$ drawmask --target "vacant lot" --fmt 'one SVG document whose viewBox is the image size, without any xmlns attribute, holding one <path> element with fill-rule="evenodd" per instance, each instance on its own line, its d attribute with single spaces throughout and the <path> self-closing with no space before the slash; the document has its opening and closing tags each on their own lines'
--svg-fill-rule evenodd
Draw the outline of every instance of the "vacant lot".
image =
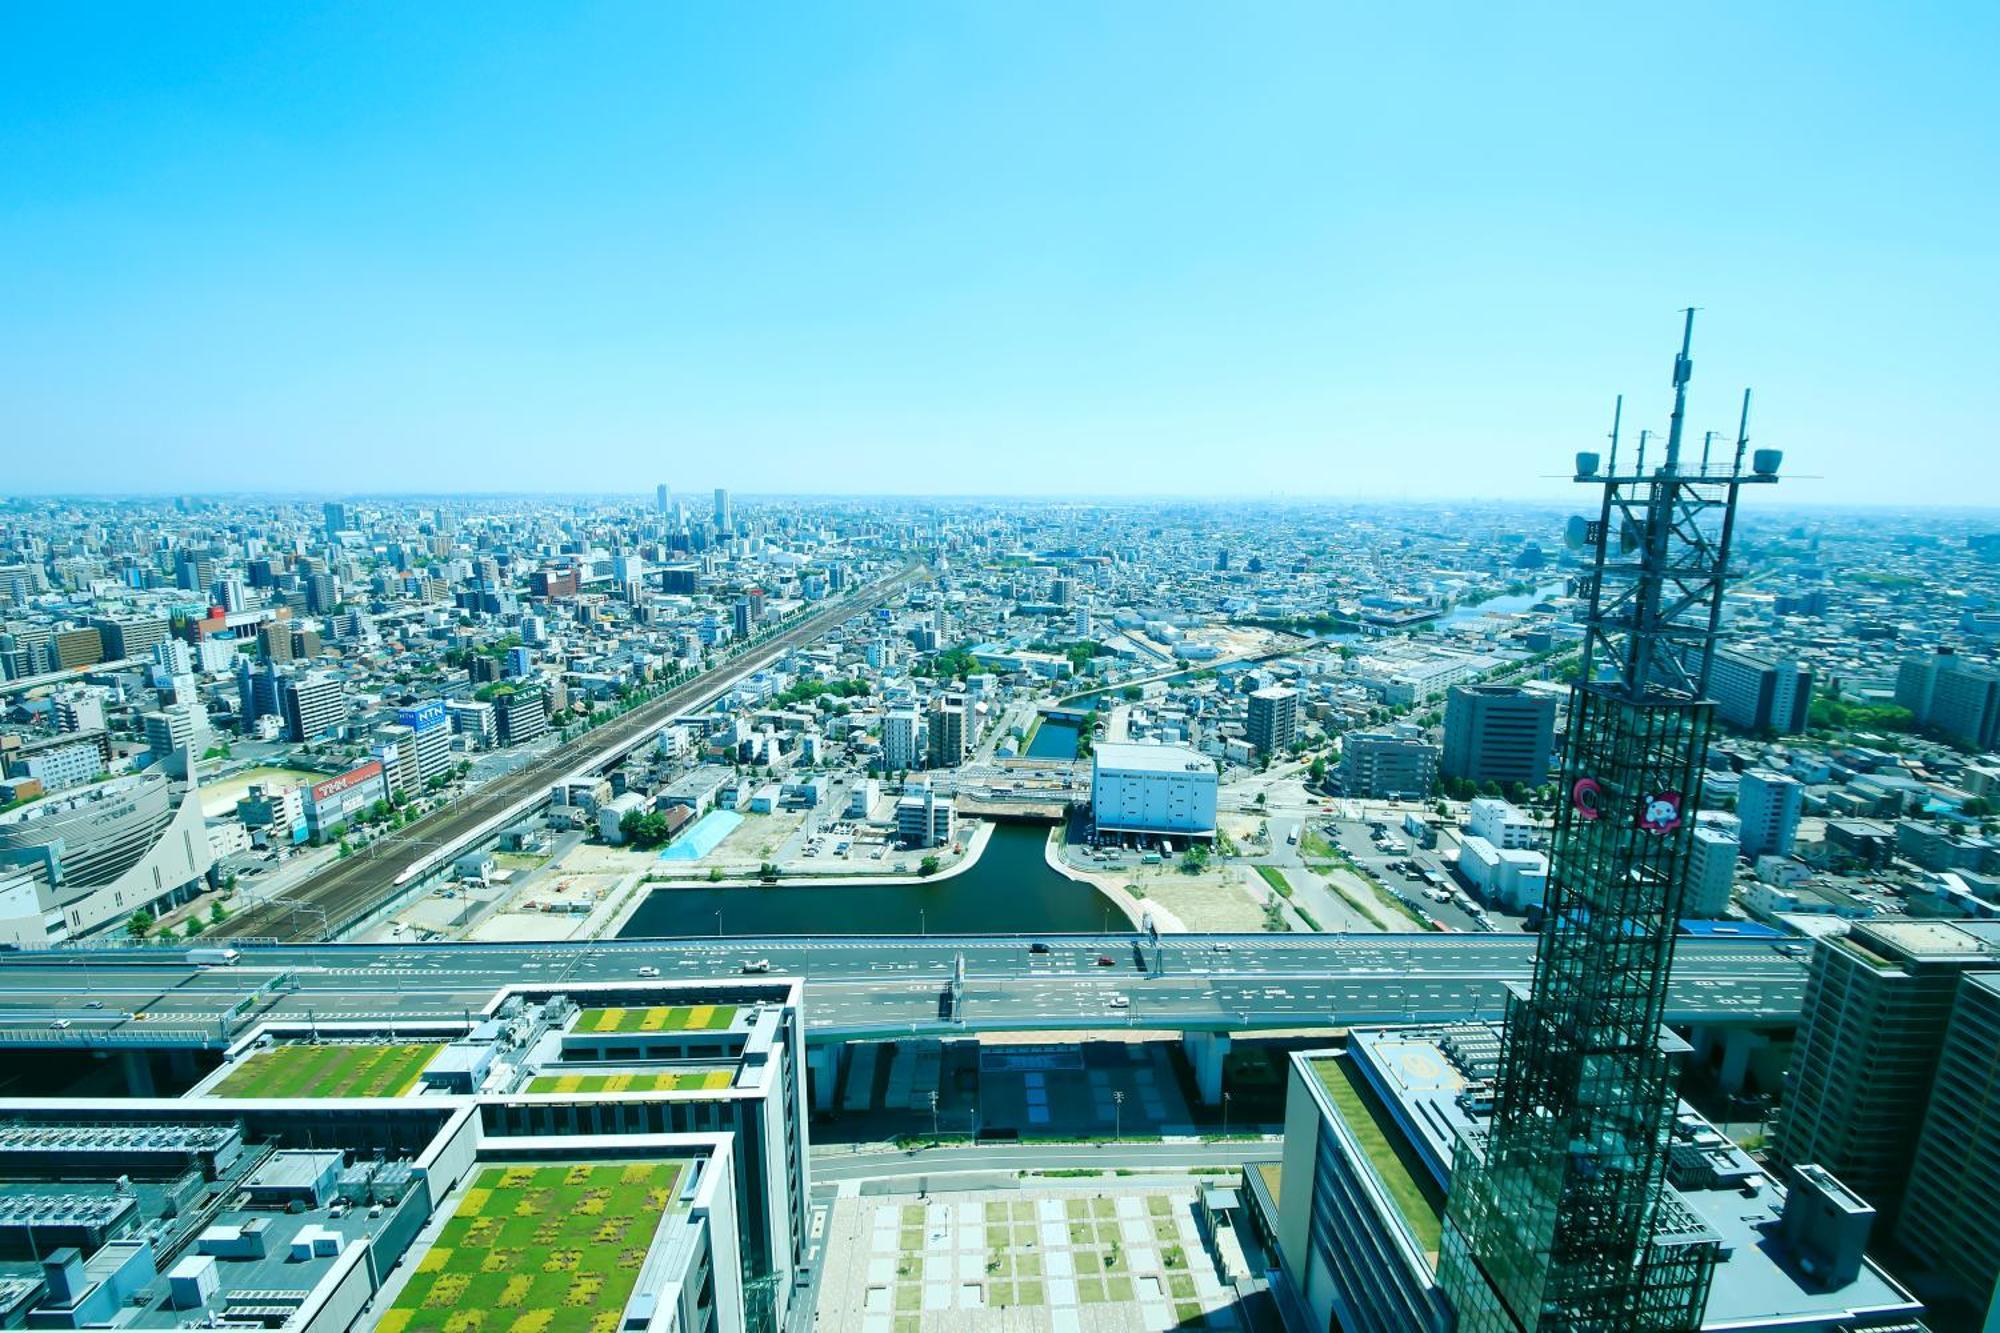
<svg viewBox="0 0 2000 1333">
<path fill-rule="evenodd" d="M 482 1171 L 377 1328 L 383 1333 L 430 1330 L 467 1333 L 485 1329 L 616 1330 L 660 1220 L 671 1204 L 685 1163 L 667 1162 L 491 1167 Z"/>
<path fill-rule="evenodd" d="M 738 1008 L 729 1004 L 684 1006 L 585 1009 L 572 1030 L 576 1033 L 641 1032 L 694 1030 L 723 1030 L 732 1026 Z"/>
<path fill-rule="evenodd" d="M 217 1095 L 251 1098 L 272 1097 L 320 1098 L 337 1097 L 394 1097 L 414 1087 L 423 1069 L 442 1047 L 436 1044 L 335 1044 L 287 1044 L 254 1055 L 218 1086 Z"/>
</svg>

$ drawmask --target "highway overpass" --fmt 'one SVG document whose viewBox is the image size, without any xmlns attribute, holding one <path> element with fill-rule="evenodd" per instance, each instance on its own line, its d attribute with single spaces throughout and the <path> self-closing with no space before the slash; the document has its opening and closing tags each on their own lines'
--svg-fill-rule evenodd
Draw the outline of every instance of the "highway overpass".
<svg viewBox="0 0 2000 1333">
<path fill-rule="evenodd" d="M 0 1048 L 221 1047 L 259 1021 L 278 1019 L 382 1029 L 404 1022 L 461 1020 L 486 1008 L 499 988 L 513 984 L 567 991 L 587 1002 L 591 988 L 659 976 L 668 980 L 738 975 L 747 960 L 805 980 L 809 1041 L 836 1044 L 846 1040 L 1009 1030 L 1063 1031 L 1129 1029 L 1216 1033 L 1500 1017 L 1508 985 L 1529 980 L 1536 940 L 1526 935 L 1326 935 L 1041 936 L 1048 952 L 1033 952 L 1025 936 L 640 940 L 553 944 L 311 945 L 244 948 L 237 966 L 198 967 L 173 948 L 68 949 L 0 956 Z M 1797 1020 L 1806 983 L 1806 963 L 1779 944 L 1687 939 L 1679 945 L 1666 1018 L 1675 1024 L 1715 1029 L 1780 1027 Z M 963 981 L 950 1008 L 942 1001 L 962 963 Z"/>
</svg>

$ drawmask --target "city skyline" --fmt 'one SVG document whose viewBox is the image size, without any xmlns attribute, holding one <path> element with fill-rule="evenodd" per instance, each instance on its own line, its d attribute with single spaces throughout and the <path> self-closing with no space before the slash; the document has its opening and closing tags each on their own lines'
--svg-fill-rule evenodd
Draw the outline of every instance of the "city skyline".
<svg viewBox="0 0 2000 1333">
<path fill-rule="evenodd" d="M 396 479 L 400 490 L 573 489 L 583 473 L 636 489 L 673 475 L 694 491 L 1024 494 L 1214 491 L 1398 498 L 1558 496 L 1529 470 L 1609 426 L 1611 391 L 1652 402 L 1658 343 L 1688 301 L 1706 307 L 1704 355 L 1757 388 L 1753 435 L 1801 464 L 1794 504 L 2000 499 L 1984 439 L 1997 405 L 1983 367 L 2000 275 L 1990 237 L 1993 93 L 1978 71 L 1994 16 L 1968 7 L 1879 22 L 1860 12 L 1472 17 L 1441 38 L 1377 17 L 1274 10 L 1248 25 L 1172 10 L 1141 27 L 1118 9 L 1068 16 L 1057 41 L 1036 18 L 946 10 L 862 23 L 793 9 L 723 21 L 685 14 L 492 12 L 477 26 L 352 11 L 161 20 L 10 13 L 0 43 L 0 289 L 0 397 L 9 402 L 10 492 L 67 492 L 87 476 L 146 493 L 344 489 Z M 1737 385 L 1706 377 L 1692 424 L 1732 431 Z"/>
</svg>

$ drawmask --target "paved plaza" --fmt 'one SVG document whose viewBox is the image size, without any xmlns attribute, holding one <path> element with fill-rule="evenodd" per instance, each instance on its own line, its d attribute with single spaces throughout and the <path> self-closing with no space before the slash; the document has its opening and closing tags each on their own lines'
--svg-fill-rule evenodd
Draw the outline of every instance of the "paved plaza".
<svg viewBox="0 0 2000 1333">
<path fill-rule="evenodd" d="M 1221 1284 L 1201 1241 L 1194 1213 L 1195 1187 L 1166 1190 L 1096 1186 L 1086 1188 L 982 1191 L 928 1199 L 905 1196 L 846 1197 L 836 1204 L 818 1311 L 820 1328 L 876 1333 L 1136 1333 L 1153 1330 L 1238 1327 L 1232 1292 Z"/>
</svg>

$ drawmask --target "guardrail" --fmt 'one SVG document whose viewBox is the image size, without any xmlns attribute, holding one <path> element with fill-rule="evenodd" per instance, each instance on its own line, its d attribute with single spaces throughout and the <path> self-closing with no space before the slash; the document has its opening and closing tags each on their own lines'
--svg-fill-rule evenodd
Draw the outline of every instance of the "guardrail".
<svg viewBox="0 0 2000 1333">
<path fill-rule="evenodd" d="M 103 1047 L 178 1047 L 220 1045 L 224 1039 L 220 1031 L 203 1028 L 134 1027 L 111 1030 L 83 1028 L 57 1029 L 47 1027 L 25 1028 L 0 1025 L 0 1046 Z"/>
</svg>

